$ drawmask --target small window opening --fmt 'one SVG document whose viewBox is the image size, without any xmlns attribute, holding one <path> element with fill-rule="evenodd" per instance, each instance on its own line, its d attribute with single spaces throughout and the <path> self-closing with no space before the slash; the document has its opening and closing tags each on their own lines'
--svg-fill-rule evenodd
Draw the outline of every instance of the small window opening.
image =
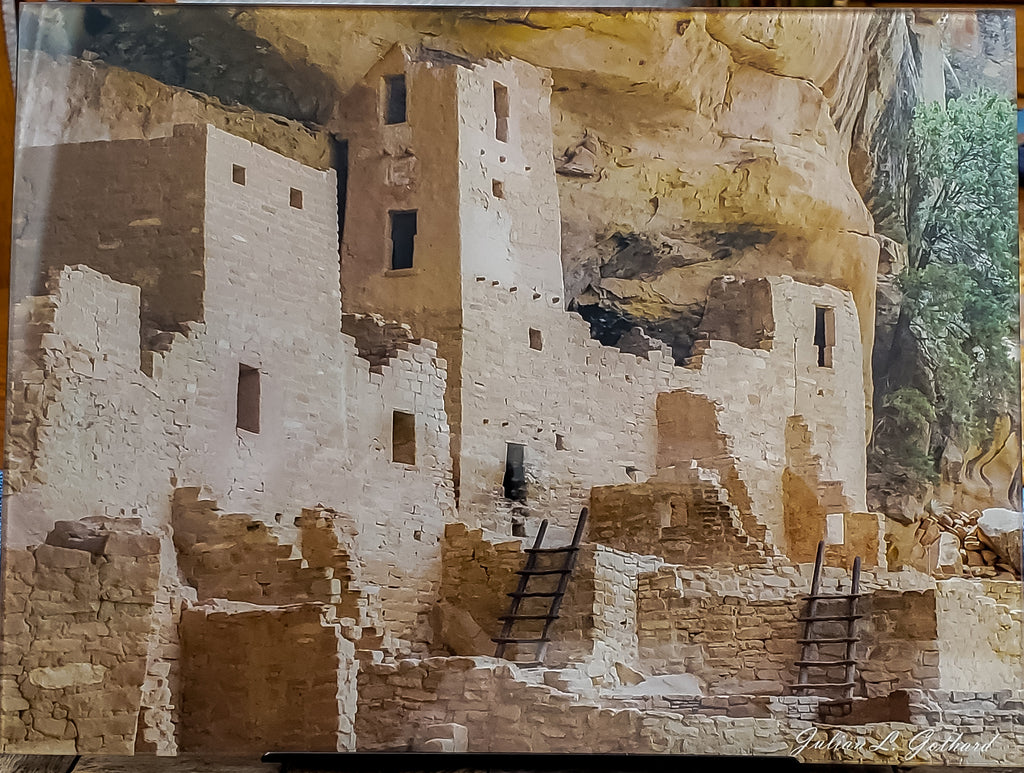
<svg viewBox="0 0 1024 773">
<path fill-rule="evenodd" d="M 399 411 L 393 411 L 392 442 L 393 462 L 411 465 L 416 465 L 416 446 L 415 415 Z"/>
<path fill-rule="evenodd" d="M 556 450 L 563 451 L 561 450 L 566 450 L 565 441 L 565 437 L 561 434 L 556 434 L 556 440 L 555 444 Z"/>
<path fill-rule="evenodd" d="M 236 164 L 232 164 L 232 181 L 237 184 L 245 186 L 246 182 L 246 168 Z"/>
<path fill-rule="evenodd" d="M 260 433 L 260 370 L 240 363 L 239 368 L 237 388 L 237 396 L 236 427 L 249 432 Z"/>
<path fill-rule="evenodd" d="M 834 309 L 829 307 L 815 306 L 815 315 L 814 344 L 816 350 L 817 366 L 831 368 L 833 364 L 832 355 L 835 343 L 834 320 Z"/>
<path fill-rule="evenodd" d="M 524 445 L 516 443 L 506 443 L 506 452 L 505 471 L 503 481 L 503 489 L 505 498 L 513 501 L 526 502 L 526 484 L 524 464 Z"/>
<path fill-rule="evenodd" d="M 390 225 L 392 249 L 391 258 L 391 269 L 405 269 L 413 267 L 413 260 L 415 237 L 417 230 L 417 212 L 390 212 Z"/>
<path fill-rule="evenodd" d="M 407 119 L 407 94 L 406 79 L 404 74 L 388 76 L 385 79 L 385 124 L 396 124 L 405 123 Z"/>
<path fill-rule="evenodd" d="M 507 87 L 495 81 L 493 87 L 493 103 L 496 122 L 495 127 L 495 137 L 500 141 L 507 142 L 508 138 L 508 123 L 510 111 L 509 104 L 509 96 Z"/>
<path fill-rule="evenodd" d="M 303 209 L 303 194 L 302 190 L 294 188 L 290 188 L 289 201 L 291 207 L 298 209 Z"/>
<path fill-rule="evenodd" d="M 492 195 L 496 198 L 501 199 L 505 198 L 503 182 L 495 179 L 492 182 Z"/>
<path fill-rule="evenodd" d="M 529 330 L 529 336 L 530 348 L 538 351 L 542 350 L 543 346 L 542 334 L 540 330 L 531 328 Z"/>
</svg>

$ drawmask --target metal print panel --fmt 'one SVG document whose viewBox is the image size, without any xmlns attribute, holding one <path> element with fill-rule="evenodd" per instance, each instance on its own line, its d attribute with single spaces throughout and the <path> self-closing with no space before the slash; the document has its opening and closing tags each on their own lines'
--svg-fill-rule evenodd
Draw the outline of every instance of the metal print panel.
<svg viewBox="0 0 1024 773">
<path fill-rule="evenodd" d="M 4 511 L 2 741 L 5 752 L 64 754 L 256 754 L 268 751 L 435 751 L 795 755 L 806 760 L 1006 765 L 1022 761 L 1020 406 L 1012 13 L 995 11 L 734 12 L 65 6 L 23 8 Z"/>
</svg>

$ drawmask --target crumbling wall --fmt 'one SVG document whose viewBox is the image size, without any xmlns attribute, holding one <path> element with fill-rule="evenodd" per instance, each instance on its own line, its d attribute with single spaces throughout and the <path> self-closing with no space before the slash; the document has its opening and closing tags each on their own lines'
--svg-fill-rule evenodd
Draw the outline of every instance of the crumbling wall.
<svg viewBox="0 0 1024 773">
<path fill-rule="evenodd" d="M 148 653 L 154 642 L 156 627 L 154 612 L 160 572 L 159 539 L 142 532 L 140 519 L 99 523 L 95 538 L 82 543 L 52 537 L 54 541 L 77 547 L 43 544 L 28 550 L 6 547 L 2 631 L 3 635 L 2 728 L 3 752 L 11 753 L 70 754 L 87 753 L 130 754 L 134 751 Z"/>
<path fill-rule="evenodd" d="M 816 726 L 819 739 L 851 728 L 812 724 L 816 698 L 728 696 L 715 697 L 671 696 L 620 700 L 581 698 L 527 677 L 527 673 L 492 658 L 440 658 L 365 666 L 359 673 L 359 704 L 356 721 L 359 750 L 423 750 L 442 724 L 449 733 L 452 724 L 464 727 L 469 752 L 548 753 L 578 753 L 582 747 L 594 753 L 792 754 L 797 733 Z M 993 741 L 985 760 L 1013 761 L 1024 734 L 1012 721 L 1015 699 L 1009 691 L 999 695 L 959 695 L 963 707 L 975 710 L 979 723 L 958 727 L 967 743 Z M 891 750 L 893 724 L 879 723 L 856 728 L 865 735 L 864 760 L 891 762 Z M 898 726 L 900 745 L 944 715 L 927 697 L 915 700 L 914 726 Z M 809 748 L 800 759 L 834 763 L 832 751 Z M 922 755 L 927 762 L 963 761 L 962 757 L 934 752 Z M 999 728 L 999 737 L 994 740 L 992 728 Z"/>
<path fill-rule="evenodd" d="M 370 363 L 371 367 L 382 367 L 402 349 L 407 349 L 410 343 L 420 343 L 419 339 L 415 339 L 408 324 L 397 322 L 389 322 L 379 315 L 371 314 L 342 314 L 342 331 L 354 338 L 359 357 Z"/>
<path fill-rule="evenodd" d="M 74 513 L 80 517 L 127 513 L 142 517 L 147 526 L 160 527 L 169 521 L 168 473 L 173 469 L 189 415 L 189 380 L 184 376 L 187 361 L 197 353 L 181 336 L 174 336 L 179 345 L 164 357 L 169 378 L 155 381 L 140 370 L 139 289 L 115 281 L 83 265 L 56 270 L 49 283 L 49 295 L 25 298 L 14 306 L 12 317 L 11 385 L 8 415 L 4 544 L 16 548 L 41 543 L 56 520 Z"/>
<path fill-rule="evenodd" d="M 658 556 L 668 562 L 685 566 L 738 565 L 765 565 L 769 554 L 763 543 L 745 532 L 739 513 L 714 475 L 698 469 L 676 468 L 671 481 L 660 475 L 645 483 L 596 487 L 591 490 L 591 539 L 624 551 Z"/>
<path fill-rule="evenodd" d="M 445 528 L 442 556 L 442 577 L 440 598 L 469 614 L 488 636 L 496 636 L 502 628 L 498 617 L 507 613 L 509 604 L 508 593 L 515 590 L 518 577 L 515 572 L 523 567 L 526 555 L 522 538 L 508 538 L 495 542 L 496 535 L 487 535 L 480 529 L 469 529 L 464 523 L 455 522 Z M 492 645 L 488 651 L 476 654 L 493 654 Z"/>
<path fill-rule="evenodd" d="M 576 564 L 556 620 L 549 631 L 551 642 L 544 660 L 550 665 L 582 664 L 595 679 L 615 685 L 614 664 L 633 665 L 637 657 L 637 579 L 642 572 L 653 570 L 660 562 L 653 557 L 621 552 L 602 545 L 583 543 L 577 555 Z M 524 539 L 518 538 L 499 540 L 481 530 L 470 530 L 460 522 L 446 527 L 443 560 L 442 600 L 467 613 L 490 636 L 496 636 L 503 626 L 498 617 L 508 613 L 510 601 L 508 594 L 516 589 L 519 577 L 515 572 L 524 566 L 526 559 Z M 546 614 L 551 599 L 524 599 L 520 614 Z M 554 591 L 559 576 L 536 576 L 529 587 L 532 592 Z M 542 621 L 516 623 L 516 633 L 541 632 Z M 564 559 L 560 554 L 554 558 L 541 556 L 538 560 L 554 566 Z M 506 651 L 509 658 L 515 658 L 515 645 L 509 645 Z M 494 646 L 490 644 L 481 655 L 493 653 Z M 534 650 L 530 646 L 524 653 L 532 658 Z"/>
<path fill-rule="evenodd" d="M 752 294 L 755 304 L 765 282 L 771 288 L 773 331 L 754 350 L 715 336 L 715 329 L 704 330 L 686 367 L 699 372 L 698 380 L 686 390 L 707 396 L 716 406 L 714 427 L 700 426 L 690 442 L 684 416 L 676 418 L 677 433 L 668 438 L 673 458 L 668 458 L 666 440 L 661 440 L 660 465 L 687 463 L 695 459 L 700 467 L 718 471 L 732 499 L 742 511 L 747 498 L 758 520 L 769 529 L 773 544 L 789 551 L 782 472 L 787 466 L 786 426 L 789 416 L 801 416 L 808 429 L 807 453 L 820 459 L 819 480 L 840 482 L 837 490 L 820 491 L 816 480 L 807 487 L 813 495 L 844 496 L 850 510 L 865 510 L 865 414 L 860 335 L 856 309 L 849 293 L 829 286 L 818 287 L 795 282 L 789 276 L 752 280 L 721 279 L 712 284 L 707 307 L 723 306 L 710 317 L 709 326 L 719 326 L 728 313 L 743 315 L 748 309 L 736 307 L 740 300 Z M 821 366 L 815 341 L 817 307 L 830 310 L 826 332 L 828 356 Z M 721 443 L 708 443 L 709 432 L 724 436 L 726 453 L 721 453 Z M 659 427 L 671 428 L 668 421 L 659 416 Z M 737 338 L 735 331 L 724 330 L 722 335 Z M 745 291 L 736 292 L 737 282 Z"/>
<path fill-rule="evenodd" d="M 525 287 L 506 287 L 482 279 L 465 283 L 461 474 L 460 483 L 460 516 L 468 522 L 505 526 L 513 512 L 534 519 L 542 516 L 559 525 L 571 527 L 588 501 L 591 486 L 644 480 L 655 472 L 656 432 L 655 400 L 659 393 L 698 379 L 697 375 L 676 366 L 659 351 L 650 352 L 648 360 L 607 347 L 590 338 L 588 325 L 576 314 L 564 312 L 561 298 L 535 292 Z M 526 500 L 522 503 L 505 497 L 503 487 L 508 443 L 525 445 Z"/>
<path fill-rule="evenodd" d="M 355 647 L 340 624 L 318 604 L 260 608 L 247 604 L 223 604 L 189 609 L 182 617 L 183 689 L 181 751 L 223 754 L 250 754 L 254 748 L 279 751 L 349 751 L 355 749 L 356 673 Z M 354 639 L 358 634 L 350 629 L 348 636 Z"/>
</svg>

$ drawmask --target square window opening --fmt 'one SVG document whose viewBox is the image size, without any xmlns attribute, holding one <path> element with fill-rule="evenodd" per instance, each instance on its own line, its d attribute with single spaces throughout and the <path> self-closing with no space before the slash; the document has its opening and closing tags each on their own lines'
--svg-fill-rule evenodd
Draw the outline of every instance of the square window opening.
<svg viewBox="0 0 1024 773">
<path fill-rule="evenodd" d="M 500 83 L 494 81 L 493 88 L 493 107 L 496 121 L 495 126 L 495 136 L 499 141 L 508 142 L 508 125 L 510 112 L 510 108 L 508 88 Z"/>
<path fill-rule="evenodd" d="M 302 190 L 295 188 L 290 188 L 289 199 L 290 207 L 298 209 L 303 209 L 303 194 Z"/>
<path fill-rule="evenodd" d="M 258 369 L 239 363 L 236 402 L 236 428 L 258 434 L 260 430 L 260 404 L 261 394 L 260 373 Z"/>
<path fill-rule="evenodd" d="M 391 266 L 392 270 L 413 268 L 414 263 L 414 256 L 415 238 L 417 231 L 417 213 L 413 211 L 390 213 Z"/>
<path fill-rule="evenodd" d="M 539 351 L 543 349 L 543 338 L 542 333 L 539 329 L 529 328 L 529 340 L 530 348 Z"/>
<path fill-rule="evenodd" d="M 385 81 L 385 123 L 389 125 L 405 123 L 407 119 L 407 90 L 405 74 L 386 76 Z"/>
<path fill-rule="evenodd" d="M 832 368 L 833 364 L 833 353 L 835 342 L 835 324 L 834 309 L 830 307 L 815 306 L 815 313 L 814 344 L 818 367 Z"/>
<path fill-rule="evenodd" d="M 403 464 L 416 465 L 416 437 L 415 418 L 414 414 L 394 410 L 392 428 L 392 458 L 394 462 Z"/>
<path fill-rule="evenodd" d="M 526 502 L 526 483 L 524 461 L 525 445 L 517 443 L 506 443 L 506 451 L 505 470 L 503 480 L 503 489 L 504 497 L 512 501 L 521 502 Z"/>
<path fill-rule="evenodd" d="M 244 186 L 246 183 L 246 167 L 234 164 L 232 166 L 232 182 Z"/>
</svg>

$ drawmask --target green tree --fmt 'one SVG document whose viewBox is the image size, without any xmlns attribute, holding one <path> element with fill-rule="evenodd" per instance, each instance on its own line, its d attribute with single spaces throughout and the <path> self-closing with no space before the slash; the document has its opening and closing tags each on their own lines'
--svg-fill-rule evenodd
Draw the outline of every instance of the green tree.
<svg viewBox="0 0 1024 773">
<path fill-rule="evenodd" d="M 869 455 L 872 469 L 915 486 L 935 478 L 942 449 L 951 441 L 963 448 L 982 442 L 997 414 L 1019 417 L 1017 203 L 1015 112 L 1012 101 L 987 90 L 946 102 L 921 104 L 915 112 L 908 142 L 906 210 L 908 260 L 897 285 L 903 296 L 889 351 L 876 359 L 875 400 L 876 427 Z"/>
</svg>

